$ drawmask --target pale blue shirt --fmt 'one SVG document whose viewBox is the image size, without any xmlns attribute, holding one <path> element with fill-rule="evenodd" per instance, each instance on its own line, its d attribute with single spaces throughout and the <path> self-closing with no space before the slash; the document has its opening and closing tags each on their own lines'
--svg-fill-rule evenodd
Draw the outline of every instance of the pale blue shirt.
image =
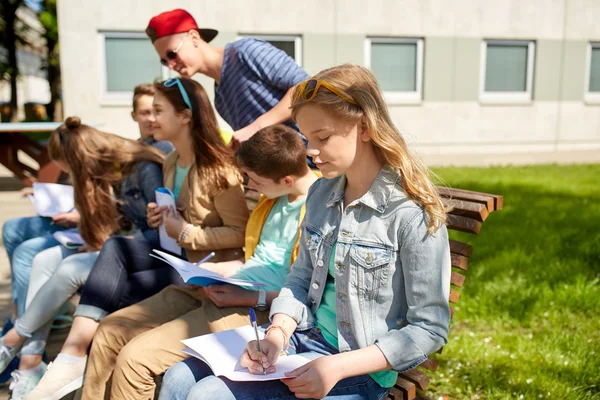
<svg viewBox="0 0 600 400">
<path fill-rule="evenodd" d="M 267 218 L 262 228 L 259 242 L 253 255 L 233 277 L 235 278 L 264 283 L 266 286 L 262 288 L 268 291 L 279 291 L 283 285 L 290 270 L 291 254 L 293 250 L 298 232 L 298 224 L 300 211 L 305 201 L 305 197 L 290 204 L 286 196 L 282 196 L 276 201 Z M 262 287 L 251 287 L 250 289 L 258 290 Z"/>
</svg>

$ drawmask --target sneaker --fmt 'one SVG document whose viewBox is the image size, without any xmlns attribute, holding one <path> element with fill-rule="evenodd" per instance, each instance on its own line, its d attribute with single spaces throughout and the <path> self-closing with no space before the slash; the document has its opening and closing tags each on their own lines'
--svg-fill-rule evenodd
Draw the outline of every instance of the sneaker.
<svg viewBox="0 0 600 400">
<path fill-rule="evenodd" d="M 64 362 L 54 362 L 49 365 L 47 371 L 36 387 L 23 399 L 25 400 L 58 400 L 70 393 L 77 390 L 83 386 L 85 367 L 86 367 L 87 357 L 81 357 L 81 359 L 74 363 Z"/>
<path fill-rule="evenodd" d="M 0 373 L 4 371 L 11 363 L 11 362 L 17 355 L 21 351 L 22 345 L 11 347 L 5 346 L 1 337 L 0 339 Z"/>
<path fill-rule="evenodd" d="M 39 382 L 46 371 L 46 364 L 42 363 L 37 367 L 29 371 L 16 370 L 11 373 L 12 379 L 9 388 L 11 391 L 11 396 L 10 400 L 21 400 L 30 393 Z"/>
<path fill-rule="evenodd" d="M 19 361 L 20 363 L 20 359 L 18 356 L 13 358 L 6 368 L 0 373 L 0 385 L 1 385 L 7 382 L 11 379 L 11 374 L 14 370 L 18 369 Z M 4 322 L 4 324 L 1 335 L 3 336 L 13 327 L 13 323 L 11 318 L 7 317 Z"/>
</svg>

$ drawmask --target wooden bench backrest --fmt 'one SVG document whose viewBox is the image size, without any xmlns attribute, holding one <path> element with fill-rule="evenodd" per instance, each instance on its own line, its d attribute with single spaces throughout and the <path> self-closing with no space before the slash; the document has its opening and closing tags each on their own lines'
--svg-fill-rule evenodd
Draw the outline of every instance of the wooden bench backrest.
<svg viewBox="0 0 600 400">
<path fill-rule="evenodd" d="M 446 206 L 452 207 L 447 219 L 447 229 L 478 235 L 482 225 L 492 212 L 502 209 L 503 205 L 503 196 L 452 188 L 438 187 L 438 191 L 442 197 Z M 436 371 L 439 361 L 431 354 L 428 359 L 416 368 L 400 374 L 396 384 L 388 397 L 395 400 L 413 400 L 417 395 L 417 390 L 423 391 L 428 387 L 430 380 L 424 370 Z M 471 245 L 458 241 L 450 240 L 451 262 L 452 267 L 450 295 L 449 299 L 452 317 L 454 313 L 454 307 L 457 303 L 460 295 L 460 289 L 464 286 L 466 278 L 465 274 L 468 269 L 473 249 Z M 442 352 L 441 348 L 438 353 Z"/>
</svg>

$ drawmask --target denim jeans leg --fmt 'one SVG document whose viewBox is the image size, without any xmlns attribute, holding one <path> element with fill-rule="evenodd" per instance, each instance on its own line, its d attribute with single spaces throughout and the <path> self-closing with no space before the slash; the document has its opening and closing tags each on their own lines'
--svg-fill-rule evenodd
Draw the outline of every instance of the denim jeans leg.
<svg viewBox="0 0 600 400">
<path fill-rule="evenodd" d="M 29 281 L 33 259 L 38 253 L 46 249 L 59 245 L 59 243 L 50 235 L 39 237 L 28 240 L 17 246 L 13 254 L 12 264 L 13 282 L 13 291 L 15 294 L 12 300 L 18 305 L 18 316 L 22 315 L 25 311 Z"/>
<path fill-rule="evenodd" d="M 33 216 L 34 217 L 14 218 L 5 222 L 2 228 L 2 241 L 7 253 L 11 270 L 12 296 L 15 300 L 18 295 L 17 288 L 15 287 L 12 263 L 14 252 L 19 245 L 28 240 L 39 237 L 49 235 L 64 228 L 52 223 L 51 219 L 47 217 Z"/>
<path fill-rule="evenodd" d="M 208 365 L 201 361 L 195 358 L 189 358 L 176 364 L 168 369 L 163 378 L 161 389 L 159 396 L 159 400 L 184 400 L 188 398 L 188 394 L 191 395 L 190 391 L 197 381 L 201 380 L 206 377 L 212 375 L 212 371 Z"/>
<path fill-rule="evenodd" d="M 93 266 L 99 252 L 86 252 L 71 255 L 62 260 L 52 277 L 38 290 L 28 306 L 25 313 L 15 323 L 15 329 L 21 334 L 25 336 L 31 335 L 48 323 L 51 322 L 62 306 L 85 282 Z M 50 249 L 45 252 L 50 252 L 55 249 Z"/>
<path fill-rule="evenodd" d="M 66 229 L 53 223 L 49 217 L 34 216 L 32 217 L 16 218 L 10 219 L 3 224 L 2 231 L 2 241 L 8 255 L 9 261 L 11 261 L 15 248 L 27 240 L 42 236 L 49 235 L 57 231 Z"/>
<path fill-rule="evenodd" d="M 216 398 L 220 399 L 257 400 L 269 400 L 273 399 L 290 400 L 297 398 L 282 381 L 252 382 L 236 382 L 223 378 L 215 377 L 205 364 L 198 360 L 190 361 L 186 360 L 187 365 L 178 367 L 173 374 L 174 382 L 182 383 L 181 389 L 186 390 L 191 380 L 199 380 L 189 392 L 187 399 L 209 399 Z M 326 398 L 340 400 L 379 400 L 387 395 L 388 390 L 379 386 L 368 374 L 342 380 L 332 389 Z M 326 342 L 318 329 L 312 329 L 305 331 L 295 332 L 290 339 L 291 345 L 289 354 L 296 352 L 312 359 L 338 353 L 336 349 Z M 187 371 L 200 371 L 200 374 L 192 373 Z M 172 398 L 184 398 L 180 396 Z"/>
</svg>

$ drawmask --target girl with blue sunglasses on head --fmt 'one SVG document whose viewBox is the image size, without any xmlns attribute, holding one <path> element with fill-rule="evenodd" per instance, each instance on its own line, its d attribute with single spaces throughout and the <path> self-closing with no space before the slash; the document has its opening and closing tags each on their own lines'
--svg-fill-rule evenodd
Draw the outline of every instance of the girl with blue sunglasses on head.
<svg viewBox="0 0 600 400">
<path fill-rule="evenodd" d="M 446 343 L 449 323 L 450 257 L 445 210 L 426 169 L 408 150 L 406 143 L 393 124 L 378 84 L 371 72 L 357 65 L 343 65 L 322 71 L 314 77 L 296 86 L 292 96 L 292 115 L 308 142 L 308 153 L 325 178 L 314 183 L 308 194 L 298 256 L 280 294 L 272 303 L 265 339 L 248 343 L 239 363 L 253 374 L 269 374 L 275 372 L 282 352 L 301 354 L 311 361 L 286 375 L 288 379 L 256 382 L 237 382 L 215 376 L 207 365 L 197 359 L 189 359 L 170 368 L 165 375 L 160 399 L 291 399 L 295 398 L 384 399 L 397 380 L 397 373 L 414 368 Z"/>
<path fill-rule="evenodd" d="M 167 210 L 152 203 L 148 203 L 147 220 L 149 226 L 156 229 L 164 221 L 168 235 L 175 239 L 183 251 L 183 257 L 194 263 L 215 251 L 214 261 L 225 261 L 243 259 L 244 232 L 249 215 L 242 186 L 242 177 L 234 163 L 231 151 L 221 139 L 215 114 L 204 88 L 192 79 L 175 78 L 162 83 L 156 83 L 153 103 L 154 123 L 154 139 L 162 141 L 170 141 L 175 149 L 163 163 L 164 186 L 172 191 L 175 196 L 177 210 Z M 136 312 L 121 311 L 119 328 L 111 333 L 123 335 L 119 341 L 104 341 L 108 335 L 95 335 L 106 316 L 161 292 L 174 293 L 187 289 L 176 271 L 169 265 L 150 256 L 154 247 L 150 242 L 124 237 L 116 237 L 107 240 L 85 285 L 72 327 L 61 353 L 75 357 L 85 356 L 93 339 L 85 376 L 84 398 L 94 399 L 105 398 L 95 392 L 105 390 L 107 377 L 111 376 L 120 349 L 110 349 L 118 343 L 123 346 L 144 328 L 151 328 L 147 322 L 150 317 L 142 312 L 161 312 L 157 309 L 146 310 L 142 307 Z M 84 369 L 64 363 L 53 365 L 35 390 L 36 398 L 59 398 L 81 386 Z"/>
</svg>

